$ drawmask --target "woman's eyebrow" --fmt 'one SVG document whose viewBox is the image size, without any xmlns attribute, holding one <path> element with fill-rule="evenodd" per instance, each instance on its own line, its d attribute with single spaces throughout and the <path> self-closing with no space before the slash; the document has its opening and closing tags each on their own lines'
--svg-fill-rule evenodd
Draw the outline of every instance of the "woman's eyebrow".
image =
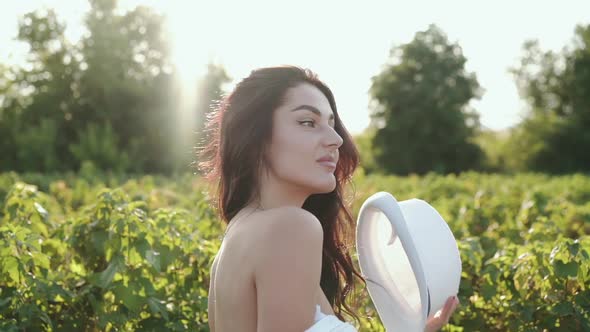
<svg viewBox="0 0 590 332">
<path fill-rule="evenodd" d="M 321 117 L 321 113 L 316 107 L 309 105 L 304 104 L 299 106 L 291 110 L 291 112 L 299 110 L 307 110 L 312 112 L 317 115 Z M 334 120 L 334 115 L 332 112 L 329 116 L 329 120 Z"/>
</svg>

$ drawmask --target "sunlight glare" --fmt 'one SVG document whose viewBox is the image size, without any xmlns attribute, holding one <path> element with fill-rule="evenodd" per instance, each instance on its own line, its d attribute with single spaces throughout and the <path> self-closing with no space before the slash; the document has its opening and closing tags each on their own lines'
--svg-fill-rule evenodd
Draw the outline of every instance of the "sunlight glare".
<svg viewBox="0 0 590 332">
<path fill-rule="evenodd" d="M 210 56 L 211 42 L 213 38 L 212 34 L 215 30 L 207 18 L 207 10 L 202 3 L 181 1 L 129 0 L 121 0 L 120 5 L 131 9 L 135 6 L 142 5 L 152 8 L 165 17 L 164 31 L 168 36 L 169 52 L 170 60 L 175 69 L 176 82 L 179 86 L 180 98 L 176 107 L 176 146 L 185 154 L 194 143 L 194 136 L 198 121 L 195 117 L 195 109 L 198 104 L 198 81 L 206 74 L 207 66 Z"/>
</svg>

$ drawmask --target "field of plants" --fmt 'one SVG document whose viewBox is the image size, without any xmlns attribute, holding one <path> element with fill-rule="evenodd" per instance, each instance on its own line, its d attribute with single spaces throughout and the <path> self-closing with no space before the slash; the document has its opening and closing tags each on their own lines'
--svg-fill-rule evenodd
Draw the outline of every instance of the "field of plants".
<svg viewBox="0 0 590 332">
<path fill-rule="evenodd" d="M 145 176 L 118 176 L 82 170 L 79 174 L 0 174 L 0 331 L 209 331 L 207 323 L 207 299 L 210 265 L 219 245 L 224 226 L 217 219 L 204 183 L 195 175 L 171 177 Z M 360 171 L 355 175 L 353 187 L 347 192 L 355 217 L 364 199 L 377 191 L 389 191 L 399 200 L 416 197 L 427 201 L 442 214 L 457 238 L 463 264 L 463 270 L 459 296 L 461 304 L 446 331 L 590 331 L 590 175 L 549 176 L 540 174 L 492 175 L 465 173 L 459 176 L 434 175 L 402 177 L 366 176 Z M 365 289 L 355 295 L 361 300 L 362 331 L 384 331 Z"/>
</svg>

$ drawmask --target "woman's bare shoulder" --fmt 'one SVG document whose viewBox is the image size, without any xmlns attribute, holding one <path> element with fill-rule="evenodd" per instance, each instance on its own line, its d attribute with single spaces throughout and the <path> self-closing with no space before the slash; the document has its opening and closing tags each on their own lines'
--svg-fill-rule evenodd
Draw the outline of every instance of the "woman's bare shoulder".
<svg viewBox="0 0 590 332">
<path fill-rule="evenodd" d="M 265 266 L 272 263 L 276 256 L 275 254 L 290 255 L 300 254 L 302 246 L 307 246 L 307 248 L 312 250 L 313 260 L 317 254 L 321 260 L 323 241 L 323 229 L 321 223 L 315 215 L 304 209 L 297 207 L 280 207 L 262 211 L 256 218 L 254 227 L 248 227 L 249 232 L 256 232 L 249 237 L 249 246 L 253 253 L 253 257 L 254 273 L 261 270 L 260 265 Z"/>
<path fill-rule="evenodd" d="M 304 245 L 319 245 L 321 249 L 323 238 L 323 229 L 320 222 L 316 216 L 307 210 L 297 207 L 280 207 L 264 211 L 260 216 L 259 224 L 256 228 L 257 233 L 255 246 L 259 253 L 258 257 L 266 257 L 264 253 L 276 251 L 278 249 L 287 250 L 294 250 Z"/>
<path fill-rule="evenodd" d="M 314 214 L 302 208 L 293 206 L 287 206 L 266 210 L 265 212 L 261 217 L 264 219 L 265 229 L 263 236 L 267 237 L 269 236 L 276 239 L 280 239 L 284 237 L 288 237 L 294 231 L 302 235 L 323 234 L 323 230 L 320 222 Z"/>
</svg>

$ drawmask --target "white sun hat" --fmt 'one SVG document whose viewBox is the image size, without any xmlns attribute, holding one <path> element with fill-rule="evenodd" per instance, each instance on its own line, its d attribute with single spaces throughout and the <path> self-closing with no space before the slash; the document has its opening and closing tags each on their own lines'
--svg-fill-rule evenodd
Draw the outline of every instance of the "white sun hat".
<svg viewBox="0 0 590 332">
<path fill-rule="evenodd" d="M 368 292 L 387 331 L 423 332 L 427 319 L 441 309 L 448 297 L 458 293 L 462 267 L 458 248 L 454 237 L 446 222 L 435 209 L 425 201 L 415 198 L 399 202 L 388 192 L 379 192 L 366 199 L 359 212 L 356 229 L 356 244 L 360 269 L 367 282 Z"/>
</svg>

